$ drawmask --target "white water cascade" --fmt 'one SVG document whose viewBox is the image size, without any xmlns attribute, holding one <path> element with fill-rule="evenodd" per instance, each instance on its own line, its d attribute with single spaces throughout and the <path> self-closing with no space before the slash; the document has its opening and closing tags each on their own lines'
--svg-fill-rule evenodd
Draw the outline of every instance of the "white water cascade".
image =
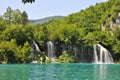
<svg viewBox="0 0 120 80">
<path fill-rule="evenodd" d="M 40 50 L 36 42 L 34 40 L 32 41 L 31 50 L 31 57 L 33 57 L 36 53 L 37 52 L 41 51 Z"/>
<path fill-rule="evenodd" d="M 39 55 L 40 50 L 39 47 L 35 41 L 33 39 L 31 47 L 31 52 L 30 56 L 34 59 L 33 60 L 31 63 L 37 63 L 37 57 L 40 57 L 40 53 Z"/>
<path fill-rule="evenodd" d="M 99 44 L 95 44 L 93 45 L 94 51 L 94 56 L 93 54 L 94 58 L 94 63 L 103 64 L 103 63 L 107 64 L 111 64 L 114 63 L 113 59 L 110 52 L 105 48 Z"/>
<path fill-rule="evenodd" d="M 52 59 L 54 61 L 56 59 L 55 52 L 55 48 L 53 43 L 51 42 L 53 41 L 49 41 L 47 42 L 48 54 L 48 58 Z"/>
<path fill-rule="evenodd" d="M 33 43 L 35 47 L 36 51 L 40 51 L 40 50 L 36 42 L 34 40 Z"/>
</svg>

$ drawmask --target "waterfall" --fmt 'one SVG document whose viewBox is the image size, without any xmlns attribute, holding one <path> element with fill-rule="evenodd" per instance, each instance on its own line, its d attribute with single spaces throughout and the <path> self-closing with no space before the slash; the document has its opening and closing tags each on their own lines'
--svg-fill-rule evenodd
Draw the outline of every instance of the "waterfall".
<svg viewBox="0 0 120 80">
<path fill-rule="evenodd" d="M 35 47 L 36 51 L 40 51 L 40 50 L 36 42 L 33 40 L 33 44 Z"/>
<path fill-rule="evenodd" d="M 79 52 L 79 50 L 77 46 L 75 45 L 73 45 L 73 50 L 76 57 Z"/>
<path fill-rule="evenodd" d="M 94 51 L 94 56 L 93 54 L 94 58 L 94 63 L 103 63 L 107 64 L 114 63 L 113 59 L 110 52 L 105 48 L 99 44 L 95 44 L 93 45 Z"/>
<path fill-rule="evenodd" d="M 97 63 L 98 62 L 98 58 L 96 49 L 96 45 L 95 44 L 93 45 L 94 51 L 94 62 Z"/>
<path fill-rule="evenodd" d="M 40 58 L 40 52 L 39 54 L 40 50 L 39 47 L 35 41 L 33 39 L 31 46 L 31 52 L 30 56 L 31 56 L 33 60 L 32 63 L 37 63 L 37 59 Z"/>
<path fill-rule="evenodd" d="M 51 42 L 53 41 L 49 41 L 47 42 L 48 54 L 48 58 L 52 59 L 53 60 L 56 58 L 55 53 L 55 48 L 53 43 Z"/>
</svg>

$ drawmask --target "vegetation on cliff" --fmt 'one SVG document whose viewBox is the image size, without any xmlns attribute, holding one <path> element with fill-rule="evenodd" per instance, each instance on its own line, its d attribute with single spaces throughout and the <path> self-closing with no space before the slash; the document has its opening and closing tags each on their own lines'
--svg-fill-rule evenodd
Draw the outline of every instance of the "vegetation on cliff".
<svg viewBox="0 0 120 80">
<path fill-rule="evenodd" d="M 85 51 L 84 49 L 85 52 L 90 49 L 92 48 L 93 44 L 99 43 L 109 50 L 112 54 L 114 58 L 114 60 L 120 60 L 120 36 L 120 32 L 119 25 L 120 27 L 119 20 L 118 22 L 120 16 L 118 15 L 120 12 L 120 1 L 118 0 L 112 1 L 114 0 L 109 0 L 108 2 L 100 3 L 96 4 L 95 6 L 91 6 L 88 8 L 79 12 L 71 14 L 59 20 L 54 20 L 47 22 L 49 23 L 39 24 L 33 25 L 28 23 L 28 17 L 26 11 L 22 12 L 19 10 L 13 10 L 9 7 L 7 8 L 5 13 L 0 17 L 0 62 L 4 61 L 8 63 L 24 63 L 32 61 L 30 56 L 31 50 L 31 40 L 35 40 L 39 46 L 42 52 L 44 52 L 47 54 L 46 42 L 50 40 L 54 42 L 56 46 L 62 44 L 66 46 L 72 45 L 76 45 L 79 46 L 84 45 Z M 77 58 L 81 58 L 68 50 L 67 53 L 63 54 L 63 57 L 67 57 L 70 55 L 64 56 L 64 55 L 72 53 L 73 54 L 69 56 L 74 56 L 71 62 L 78 62 Z M 59 60 L 63 60 L 60 55 L 63 53 L 59 51 L 55 54 L 58 58 L 60 56 Z M 80 53 L 83 54 L 85 53 Z"/>
</svg>

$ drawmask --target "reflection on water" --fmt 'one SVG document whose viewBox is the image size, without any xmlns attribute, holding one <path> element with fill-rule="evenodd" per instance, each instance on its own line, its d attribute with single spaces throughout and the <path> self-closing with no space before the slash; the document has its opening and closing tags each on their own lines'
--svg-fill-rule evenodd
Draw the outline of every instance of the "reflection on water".
<svg viewBox="0 0 120 80">
<path fill-rule="evenodd" d="M 120 65 L 114 64 L 98 64 L 94 65 L 94 80 L 120 80 L 119 77 L 120 72 L 119 68 L 120 70 Z"/>
<path fill-rule="evenodd" d="M 101 64 L 97 65 L 94 65 L 94 80 L 107 80 L 107 65 Z"/>
<path fill-rule="evenodd" d="M 119 78 L 120 72 L 120 65 L 110 64 L 111 65 L 107 64 L 108 65 L 104 64 L 81 64 L 77 63 L 75 64 L 20 64 L 4 65 L 0 65 L 0 80 L 120 80 Z"/>
<path fill-rule="evenodd" d="M 100 65 L 99 74 L 100 72 L 99 76 L 100 74 L 99 79 L 100 80 L 106 80 L 107 75 L 106 71 L 107 73 L 107 70 L 106 65 Z"/>
</svg>

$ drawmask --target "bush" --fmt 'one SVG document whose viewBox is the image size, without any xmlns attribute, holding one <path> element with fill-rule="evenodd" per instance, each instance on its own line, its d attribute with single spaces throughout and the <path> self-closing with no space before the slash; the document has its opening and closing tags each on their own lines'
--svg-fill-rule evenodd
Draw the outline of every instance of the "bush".
<svg viewBox="0 0 120 80">
<path fill-rule="evenodd" d="M 75 57 L 74 56 L 67 53 L 67 51 L 63 51 L 62 55 L 60 56 L 58 60 L 60 61 L 58 62 L 67 63 L 71 63 L 75 62 Z"/>
<path fill-rule="evenodd" d="M 45 60 L 46 63 L 51 63 L 53 61 L 50 59 L 51 58 Z"/>
</svg>

